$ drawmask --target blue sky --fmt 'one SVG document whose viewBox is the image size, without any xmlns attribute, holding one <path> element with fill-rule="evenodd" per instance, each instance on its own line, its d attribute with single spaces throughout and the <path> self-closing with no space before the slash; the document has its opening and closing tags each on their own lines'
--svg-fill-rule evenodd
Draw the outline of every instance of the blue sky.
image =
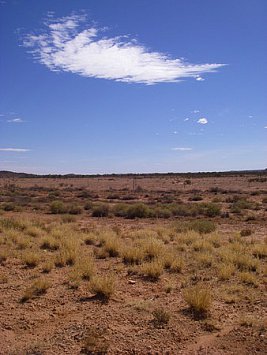
<svg viewBox="0 0 267 355">
<path fill-rule="evenodd" d="M 193 0 L 39 0 L 0 0 L 0 78 L 0 170 L 7 170 L 40 173 L 105 173 L 215 171 L 267 168 L 267 90 L 266 79 L 267 29 L 266 24 L 267 0 L 226 0 L 222 1 L 206 0 L 201 1 Z"/>
</svg>

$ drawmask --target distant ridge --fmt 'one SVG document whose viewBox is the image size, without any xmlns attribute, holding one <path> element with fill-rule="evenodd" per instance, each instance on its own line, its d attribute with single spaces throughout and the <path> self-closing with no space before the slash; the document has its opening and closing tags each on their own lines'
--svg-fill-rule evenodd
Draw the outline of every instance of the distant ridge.
<svg viewBox="0 0 267 355">
<path fill-rule="evenodd" d="M 210 176 L 217 177 L 231 175 L 245 174 L 250 175 L 256 174 L 263 175 L 267 174 L 267 167 L 266 169 L 250 170 L 243 170 L 216 172 L 194 172 L 178 173 L 174 172 L 160 173 L 138 173 L 106 174 L 76 174 L 72 173 L 68 174 L 35 174 L 19 172 L 5 171 L 0 171 L 0 178 L 80 178 L 103 177 L 138 177 L 167 176 L 171 176 L 173 175 L 189 177 L 193 176 L 198 177 Z"/>
</svg>

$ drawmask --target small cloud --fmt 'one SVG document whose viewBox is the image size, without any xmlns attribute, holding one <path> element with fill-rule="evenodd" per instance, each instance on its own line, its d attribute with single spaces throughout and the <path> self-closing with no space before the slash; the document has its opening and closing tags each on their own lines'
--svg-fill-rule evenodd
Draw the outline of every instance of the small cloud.
<svg viewBox="0 0 267 355">
<path fill-rule="evenodd" d="M 191 112 L 195 114 L 200 112 L 200 111 L 196 109 Z"/>
<path fill-rule="evenodd" d="M 178 131 L 173 131 L 173 134 L 178 134 Z"/>
<path fill-rule="evenodd" d="M 12 123 L 20 123 L 25 122 L 20 118 L 15 118 L 7 120 L 7 122 Z"/>
<path fill-rule="evenodd" d="M 185 118 L 184 121 L 188 121 L 189 119 L 190 118 Z"/>
<path fill-rule="evenodd" d="M 253 115 L 250 115 L 247 117 L 252 118 L 253 118 Z"/>
<path fill-rule="evenodd" d="M 195 80 L 200 81 L 205 81 L 205 79 L 199 76 L 195 78 L 197 79 Z"/>
<path fill-rule="evenodd" d="M 207 118 L 201 118 L 197 121 L 199 124 L 203 124 L 204 125 L 208 123 L 208 122 Z"/>
<path fill-rule="evenodd" d="M 174 151 L 190 151 L 193 149 L 189 147 L 176 147 L 171 149 Z"/>
<path fill-rule="evenodd" d="M 26 152 L 30 151 L 30 149 L 18 148 L 0 148 L 0 151 L 11 152 Z"/>
</svg>

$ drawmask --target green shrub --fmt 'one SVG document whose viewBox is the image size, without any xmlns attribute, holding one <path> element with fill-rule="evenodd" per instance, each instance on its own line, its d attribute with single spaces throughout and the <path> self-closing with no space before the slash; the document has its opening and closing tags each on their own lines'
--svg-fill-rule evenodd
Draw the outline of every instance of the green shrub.
<svg viewBox="0 0 267 355">
<path fill-rule="evenodd" d="M 82 210 L 80 206 L 74 205 L 70 205 L 68 208 L 68 212 L 69 214 L 74 215 L 81 214 Z"/>
<path fill-rule="evenodd" d="M 137 204 L 130 205 L 127 210 L 127 214 L 126 217 L 130 219 L 141 218 L 145 218 L 149 217 L 149 209 L 145 204 L 141 203 L 135 203 Z"/>
<path fill-rule="evenodd" d="M 213 232 L 216 230 L 216 226 L 214 222 L 207 220 L 195 220 L 187 223 L 187 227 L 189 230 L 193 230 L 200 233 L 201 234 L 205 234 Z"/>
<path fill-rule="evenodd" d="M 205 214 L 204 212 L 204 214 L 209 217 L 214 217 L 220 215 L 221 210 L 220 206 L 217 206 L 219 205 L 212 203 L 208 203 L 210 204 L 206 204 Z"/>
<path fill-rule="evenodd" d="M 67 208 L 63 202 L 61 201 L 53 201 L 50 206 L 50 210 L 52 214 L 62 214 L 67 212 Z"/>
<path fill-rule="evenodd" d="M 107 217 L 109 214 L 109 206 L 106 204 L 100 204 L 102 205 L 98 205 L 94 207 L 93 208 L 92 213 L 92 217 Z"/>
</svg>

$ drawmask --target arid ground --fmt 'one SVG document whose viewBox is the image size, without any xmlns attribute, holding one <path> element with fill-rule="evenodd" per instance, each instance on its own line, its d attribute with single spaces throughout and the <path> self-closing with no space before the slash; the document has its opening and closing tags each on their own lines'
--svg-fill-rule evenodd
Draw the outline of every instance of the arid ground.
<svg viewBox="0 0 267 355">
<path fill-rule="evenodd" d="M 130 176 L 101 176 L 82 178 L 25 178 L 2 176 L 0 181 L 0 355 L 49 354 L 267 354 L 266 284 L 267 266 L 267 173 L 258 174 L 233 173 L 229 174 Z"/>
</svg>

